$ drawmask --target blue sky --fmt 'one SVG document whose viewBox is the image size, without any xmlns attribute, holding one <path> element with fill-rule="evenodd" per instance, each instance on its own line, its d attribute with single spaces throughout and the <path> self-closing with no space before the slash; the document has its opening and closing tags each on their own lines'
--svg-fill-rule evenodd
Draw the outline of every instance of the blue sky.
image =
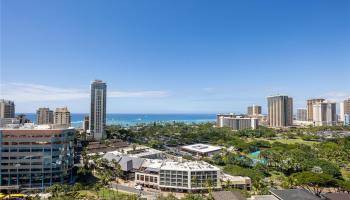
<svg viewBox="0 0 350 200">
<path fill-rule="evenodd" d="M 137 1 L 117 0 L 59 0 L 1 0 L 1 97 L 16 100 L 17 112 L 34 112 L 38 106 L 68 106 L 72 112 L 89 112 L 89 84 L 92 79 L 102 79 L 108 83 L 108 113 L 195 113 L 244 112 L 249 104 L 261 104 L 266 111 L 266 97 L 273 94 L 281 93 L 294 97 L 295 107 L 304 107 L 306 99 L 312 97 L 324 97 L 338 101 L 350 95 L 350 1 L 310 0 L 306 1 L 254 0 L 207 1 L 203 0 L 141 0 Z"/>
</svg>

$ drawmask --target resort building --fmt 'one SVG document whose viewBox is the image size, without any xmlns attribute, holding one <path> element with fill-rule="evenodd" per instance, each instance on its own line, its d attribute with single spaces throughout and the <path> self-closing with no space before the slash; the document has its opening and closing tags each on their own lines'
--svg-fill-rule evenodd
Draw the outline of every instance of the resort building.
<svg viewBox="0 0 350 200">
<path fill-rule="evenodd" d="M 289 126 L 293 125 L 293 99 L 290 97 L 283 95 L 278 95 L 276 96 L 271 96 L 267 98 L 268 104 L 268 120 L 269 126 L 274 127 L 282 127 Z"/>
<path fill-rule="evenodd" d="M 313 107 L 313 121 L 315 126 L 331 126 L 336 125 L 337 121 L 336 114 L 336 103 L 327 101 L 322 101 L 324 102 L 319 102 L 314 104 Z"/>
<path fill-rule="evenodd" d="M 262 115 L 261 114 L 262 109 L 261 106 L 257 105 L 251 105 L 253 106 L 249 106 L 247 109 L 247 115 L 252 116 Z"/>
<path fill-rule="evenodd" d="M 0 147 L 1 151 L 0 160 L 1 171 L 0 178 L 0 189 L 13 190 L 28 190 L 37 189 L 41 190 L 56 183 L 60 184 L 72 182 L 73 181 L 72 170 L 74 163 L 74 138 L 75 130 L 72 128 L 67 129 L 55 128 L 54 125 L 44 125 L 36 126 L 33 124 L 25 124 L 23 125 L 12 125 L 9 127 L 0 129 Z"/>
<path fill-rule="evenodd" d="M 307 100 L 307 120 L 309 121 L 313 121 L 313 105 L 316 103 L 320 103 L 326 100 L 322 98 L 317 98 L 315 99 L 311 99 Z"/>
<path fill-rule="evenodd" d="M 4 100 L 6 99 L 0 99 L 0 118 L 15 118 L 15 106 L 14 101 Z"/>
<path fill-rule="evenodd" d="M 300 109 L 297 109 L 297 120 L 300 121 L 307 121 L 307 109 L 302 108 L 298 108 Z"/>
<path fill-rule="evenodd" d="M 231 117 L 232 116 L 221 115 L 217 115 L 219 116 L 217 119 L 217 126 L 220 127 L 227 127 L 232 129 L 233 130 L 251 129 L 255 129 L 257 128 L 259 124 L 259 120 L 257 118 L 253 118 L 244 116 L 235 115 Z"/>
<path fill-rule="evenodd" d="M 54 122 L 54 116 L 53 111 L 48 108 L 39 108 L 36 113 L 36 124 L 40 125 L 53 124 Z"/>
<path fill-rule="evenodd" d="M 220 169 L 214 166 L 202 161 L 186 161 L 182 162 L 170 161 L 166 161 L 157 160 L 159 161 L 145 163 L 141 169 L 135 173 L 135 183 L 141 184 L 145 186 L 149 186 L 163 190 L 190 191 L 201 190 L 205 190 L 209 187 L 216 188 L 221 188 L 220 181 Z"/>
<path fill-rule="evenodd" d="M 90 109 L 89 124 L 90 128 L 89 128 L 91 136 L 96 140 L 100 140 L 105 138 L 105 134 L 106 116 L 106 108 L 107 88 L 107 84 L 100 80 L 96 80 L 91 83 L 91 96 Z"/>
<path fill-rule="evenodd" d="M 350 98 L 345 100 L 341 102 L 340 103 L 340 115 L 339 113 L 340 117 L 339 120 L 340 122 L 344 122 L 345 118 L 345 115 L 350 115 Z"/>
<path fill-rule="evenodd" d="M 183 151 L 191 153 L 192 155 L 203 156 L 211 156 L 215 154 L 220 153 L 222 148 L 218 146 L 216 146 L 205 144 L 194 144 L 190 145 L 182 146 L 181 149 Z"/>
<path fill-rule="evenodd" d="M 83 125 L 83 129 L 84 131 L 88 131 L 89 129 L 89 116 L 85 116 L 84 118 Z"/>
<path fill-rule="evenodd" d="M 61 125 L 66 125 L 68 128 L 71 124 L 71 116 L 69 111 L 67 107 L 64 107 L 60 108 L 56 108 L 55 112 L 54 113 L 54 124 Z"/>
</svg>

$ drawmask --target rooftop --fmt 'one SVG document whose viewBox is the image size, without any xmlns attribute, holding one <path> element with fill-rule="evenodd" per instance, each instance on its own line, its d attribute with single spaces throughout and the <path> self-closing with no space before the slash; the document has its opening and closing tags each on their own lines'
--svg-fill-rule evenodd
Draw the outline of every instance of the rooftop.
<svg viewBox="0 0 350 200">
<path fill-rule="evenodd" d="M 190 170 L 191 171 L 218 171 L 221 169 L 203 161 L 190 161 L 182 162 L 170 161 L 165 161 L 161 167 L 161 170 L 173 170 L 186 171 Z"/>
<path fill-rule="evenodd" d="M 240 192 L 236 191 L 215 191 L 217 192 L 213 192 L 212 195 L 214 199 L 215 200 L 246 200 L 246 199 Z"/>
<path fill-rule="evenodd" d="M 325 193 L 327 194 L 322 194 L 322 196 L 323 196 L 328 200 L 350 200 L 350 194 L 348 193 Z"/>
<path fill-rule="evenodd" d="M 294 200 L 298 199 L 307 200 L 320 200 L 320 198 L 309 192 L 301 189 L 291 189 L 275 190 L 271 189 L 270 191 L 273 195 L 279 199 L 284 200 Z"/>
<path fill-rule="evenodd" d="M 195 144 L 183 146 L 182 149 L 183 149 L 196 152 L 201 153 L 206 153 L 210 152 L 217 151 L 221 150 L 222 148 L 218 146 L 214 146 L 206 144 L 202 144 L 198 143 L 200 144 Z"/>
<path fill-rule="evenodd" d="M 0 129 L 5 130 L 55 130 L 70 129 L 74 129 L 74 127 L 69 127 L 66 125 L 57 125 L 53 124 L 41 125 L 36 125 L 33 123 L 26 123 L 24 124 L 7 124 L 5 127 L 1 128 Z"/>
</svg>

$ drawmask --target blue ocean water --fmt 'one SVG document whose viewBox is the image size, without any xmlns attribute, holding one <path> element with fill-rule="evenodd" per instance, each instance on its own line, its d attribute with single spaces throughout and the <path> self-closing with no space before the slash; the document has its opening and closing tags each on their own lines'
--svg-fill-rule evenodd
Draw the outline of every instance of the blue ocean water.
<svg viewBox="0 0 350 200">
<path fill-rule="evenodd" d="M 217 119 L 215 114 L 107 114 L 107 124 L 109 125 L 113 124 L 117 125 L 128 126 L 145 123 L 162 122 L 173 122 L 196 123 L 200 123 L 213 122 Z M 81 127 L 83 122 L 84 116 L 89 115 L 82 113 L 73 113 L 71 121 L 73 126 L 77 128 Z M 26 117 L 35 123 L 36 121 L 36 114 L 32 113 L 25 113 Z"/>
</svg>

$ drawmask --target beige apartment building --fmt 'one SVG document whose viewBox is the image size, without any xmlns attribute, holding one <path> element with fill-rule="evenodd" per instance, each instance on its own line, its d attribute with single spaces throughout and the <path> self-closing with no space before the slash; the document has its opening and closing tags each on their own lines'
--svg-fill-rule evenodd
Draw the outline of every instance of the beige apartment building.
<svg viewBox="0 0 350 200">
<path fill-rule="evenodd" d="M 276 96 L 271 96 L 267 98 L 268 104 L 268 120 L 269 126 L 274 127 L 280 127 L 289 126 L 293 125 L 293 99 L 290 97 L 283 95 L 278 95 Z"/>
<path fill-rule="evenodd" d="M 313 105 L 316 103 L 320 103 L 326 100 L 322 98 L 314 98 L 316 99 L 311 99 L 307 100 L 307 121 L 313 121 Z"/>
<path fill-rule="evenodd" d="M 350 115 L 350 98 L 347 99 L 340 103 L 340 110 L 339 121 L 344 122 L 345 120 L 345 115 Z"/>
<path fill-rule="evenodd" d="M 54 124 L 61 125 L 65 125 L 70 126 L 71 124 L 71 116 L 69 111 L 67 107 L 63 107 L 61 108 L 56 108 L 54 115 Z"/>
<path fill-rule="evenodd" d="M 313 105 L 313 121 L 315 126 L 329 126 L 336 125 L 337 120 L 336 117 L 336 103 L 334 102 L 322 101 L 324 102 L 318 102 Z"/>
<path fill-rule="evenodd" d="M 251 105 L 253 106 L 249 106 L 247 109 L 247 114 L 251 116 L 254 116 L 261 115 L 261 110 L 262 110 L 261 106 L 257 105 Z"/>
<path fill-rule="evenodd" d="M 53 111 L 48 108 L 39 108 L 36 113 L 36 122 L 38 125 L 49 124 L 53 124 L 54 122 L 54 115 Z"/>
<path fill-rule="evenodd" d="M 0 99 L 0 118 L 15 118 L 15 105 L 13 101 L 6 100 L 4 99 Z"/>
</svg>

